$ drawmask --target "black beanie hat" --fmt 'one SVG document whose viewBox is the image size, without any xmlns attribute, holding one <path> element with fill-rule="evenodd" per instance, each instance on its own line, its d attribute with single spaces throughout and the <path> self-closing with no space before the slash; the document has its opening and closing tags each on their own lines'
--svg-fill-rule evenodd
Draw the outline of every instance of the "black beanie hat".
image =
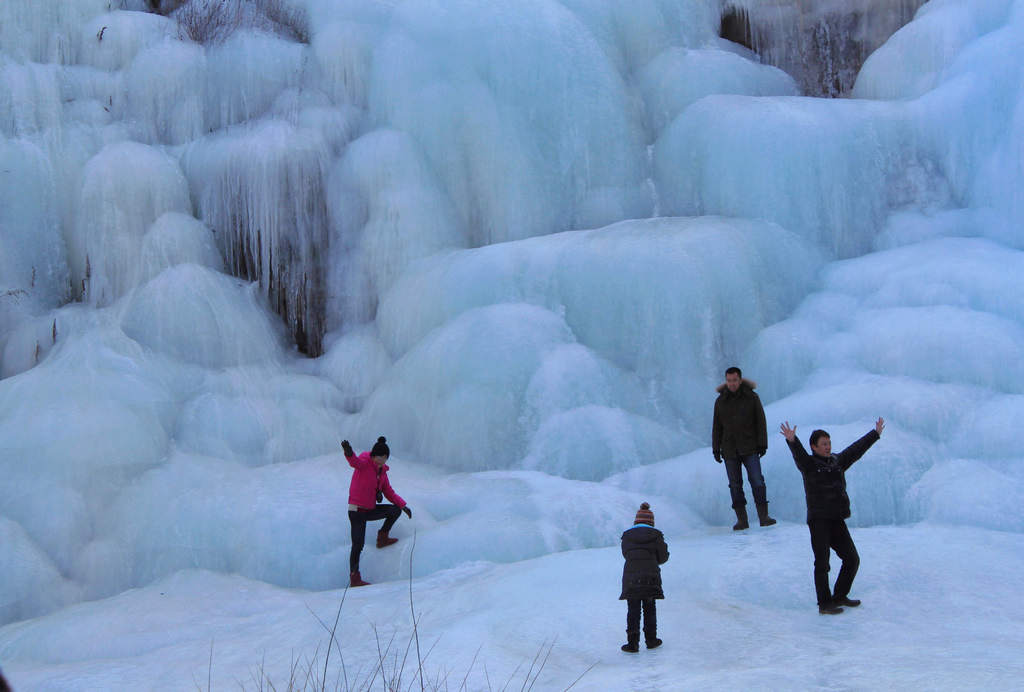
<svg viewBox="0 0 1024 692">
<path fill-rule="evenodd" d="M 386 437 L 381 436 L 374 445 L 371 450 L 371 457 L 390 457 L 390 452 L 389 448 L 386 442 Z"/>
</svg>

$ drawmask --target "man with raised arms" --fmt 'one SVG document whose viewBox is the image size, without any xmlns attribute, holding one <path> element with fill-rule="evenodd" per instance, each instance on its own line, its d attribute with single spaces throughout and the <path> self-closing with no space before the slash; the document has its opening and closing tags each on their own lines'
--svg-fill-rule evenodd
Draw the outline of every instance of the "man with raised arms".
<svg viewBox="0 0 1024 692">
<path fill-rule="evenodd" d="M 879 439 L 884 427 L 884 420 L 879 416 L 873 429 L 838 454 L 832 454 L 830 435 L 821 429 L 812 432 L 809 439 L 812 453 L 808 454 L 796 435 L 796 426 L 790 427 L 788 420 L 780 425 L 780 433 L 785 437 L 795 462 L 803 477 L 807 507 L 807 518 L 814 557 L 814 581 L 820 614 L 837 614 L 843 612 L 843 607 L 857 607 L 861 601 L 849 598 L 849 593 L 859 566 L 859 556 L 844 519 L 851 516 L 849 498 L 846 491 L 845 471 L 865 453 Z M 830 550 L 835 550 L 842 563 L 833 591 L 829 590 Z"/>
</svg>

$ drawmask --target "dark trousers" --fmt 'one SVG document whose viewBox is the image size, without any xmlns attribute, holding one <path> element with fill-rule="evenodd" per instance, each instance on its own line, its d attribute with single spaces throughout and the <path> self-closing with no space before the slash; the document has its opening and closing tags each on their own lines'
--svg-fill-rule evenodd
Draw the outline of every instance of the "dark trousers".
<svg viewBox="0 0 1024 692">
<path fill-rule="evenodd" d="M 657 622 L 655 598 L 645 599 L 627 599 L 627 637 L 635 637 L 639 640 L 641 613 L 641 609 L 643 613 L 645 639 L 650 640 L 656 638 L 657 632 Z"/>
<path fill-rule="evenodd" d="M 757 454 L 724 459 L 729 483 L 729 488 L 734 509 L 744 508 L 746 504 L 743 488 L 742 468 L 746 468 L 748 480 L 750 484 L 755 504 L 767 504 L 766 491 L 766 485 L 761 471 L 760 458 Z"/>
<path fill-rule="evenodd" d="M 829 603 L 835 598 L 842 598 L 848 596 L 859 566 L 859 556 L 844 519 L 810 519 L 808 523 L 814 559 L 814 582 L 819 607 Z M 834 550 L 842 562 L 833 593 L 829 591 L 830 550 Z"/>
<path fill-rule="evenodd" d="M 401 514 L 401 510 L 398 506 L 390 504 L 377 504 L 373 509 L 350 511 L 348 513 L 351 525 L 351 535 L 350 572 L 358 571 L 360 555 L 364 546 L 367 522 L 376 520 L 385 519 L 381 531 L 389 531 L 393 526 Z"/>
</svg>

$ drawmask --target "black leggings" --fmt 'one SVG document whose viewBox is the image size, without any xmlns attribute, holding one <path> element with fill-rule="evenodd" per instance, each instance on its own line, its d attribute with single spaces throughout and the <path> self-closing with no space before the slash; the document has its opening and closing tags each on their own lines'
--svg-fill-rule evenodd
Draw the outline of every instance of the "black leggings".
<svg viewBox="0 0 1024 692">
<path fill-rule="evenodd" d="M 641 611 L 643 614 L 645 640 L 655 639 L 657 635 L 657 626 L 656 605 L 654 597 L 646 599 L 627 599 L 627 637 L 639 637 L 640 629 Z"/>
<path fill-rule="evenodd" d="M 814 582 L 819 607 L 828 604 L 835 598 L 843 598 L 848 595 L 859 567 L 859 556 L 844 519 L 810 519 L 808 523 L 814 557 Z M 834 550 L 842 562 L 833 593 L 829 588 L 830 550 Z"/>
<path fill-rule="evenodd" d="M 373 509 L 350 511 L 348 513 L 351 525 L 351 539 L 352 543 L 350 557 L 350 572 L 358 571 L 360 555 L 364 546 L 367 522 L 385 519 L 381 531 L 389 531 L 401 515 L 401 510 L 398 506 L 391 504 L 377 504 Z"/>
</svg>

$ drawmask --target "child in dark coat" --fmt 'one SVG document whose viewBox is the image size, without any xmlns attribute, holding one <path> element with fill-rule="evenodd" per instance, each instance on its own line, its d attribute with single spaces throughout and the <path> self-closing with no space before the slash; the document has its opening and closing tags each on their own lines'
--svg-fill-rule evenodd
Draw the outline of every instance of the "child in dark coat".
<svg viewBox="0 0 1024 692">
<path fill-rule="evenodd" d="M 657 629 L 655 599 L 663 599 L 660 565 L 668 561 L 669 553 L 662 532 L 654 528 L 654 516 L 648 503 L 644 502 L 636 514 L 633 527 L 623 533 L 621 540 L 621 548 L 625 562 L 623 570 L 621 600 L 627 600 L 627 643 L 620 648 L 625 652 L 634 653 L 639 652 L 640 619 L 643 612 L 645 642 L 648 649 L 662 645 L 662 640 L 657 637 Z"/>
</svg>

